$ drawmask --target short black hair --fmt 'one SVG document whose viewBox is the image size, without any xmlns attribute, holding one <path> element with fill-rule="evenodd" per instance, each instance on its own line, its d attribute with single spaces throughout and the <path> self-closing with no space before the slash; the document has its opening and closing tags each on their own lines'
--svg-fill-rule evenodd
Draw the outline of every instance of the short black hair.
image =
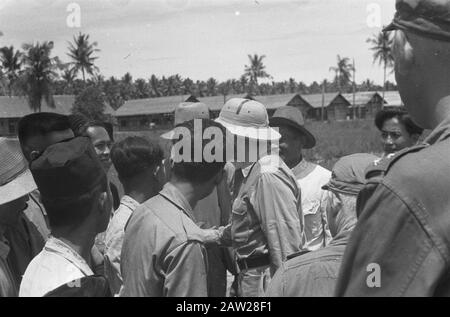
<svg viewBox="0 0 450 317">
<path fill-rule="evenodd" d="M 44 135 L 48 134 L 52 132 L 59 131 L 70 130 L 71 128 L 69 120 L 67 116 L 55 113 L 42 112 L 40 113 L 34 113 L 23 117 L 19 120 L 18 125 L 18 135 L 19 141 L 22 145 L 26 143 L 28 138 L 32 136 L 39 135 Z"/>
<path fill-rule="evenodd" d="M 83 136 L 83 130 L 84 126 L 89 122 L 88 118 L 82 114 L 73 114 L 68 116 L 69 121 L 73 132 L 76 137 L 81 136 Z"/>
<path fill-rule="evenodd" d="M 210 119 L 197 119 L 188 121 L 178 126 L 177 128 L 187 128 L 190 133 L 190 140 L 191 146 L 190 161 L 188 162 L 180 161 L 182 162 L 174 162 L 172 171 L 175 176 L 193 183 L 202 183 L 210 180 L 225 167 L 226 159 L 225 147 L 226 130 L 222 125 Z M 223 144 L 222 153 L 223 155 L 217 160 L 210 162 L 205 161 L 203 154 L 205 147 L 209 142 L 211 140 L 205 140 L 202 136 L 202 140 L 195 140 L 194 127 L 194 121 L 201 125 L 201 132 L 203 136 L 206 129 L 213 127 L 219 129 L 222 134 L 222 140 L 214 140 Z M 201 142 L 202 158 L 201 162 L 195 162 L 194 159 L 195 142 Z"/>
<path fill-rule="evenodd" d="M 80 225 L 89 215 L 92 210 L 93 205 L 97 200 L 99 196 L 102 192 L 107 192 L 107 185 L 108 187 L 107 177 L 104 177 L 100 184 L 90 191 L 77 197 L 68 199 L 66 198 L 59 198 L 55 199 L 44 197 L 40 197 L 47 213 L 50 225 L 51 228 L 60 227 L 75 227 Z"/>
<path fill-rule="evenodd" d="M 375 124 L 377 128 L 381 131 L 385 122 L 390 119 L 397 118 L 402 125 L 404 126 L 406 131 L 411 135 L 420 135 L 423 133 L 424 129 L 415 124 L 410 115 L 406 111 L 398 110 L 381 110 L 376 114 L 375 119 Z"/>
<path fill-rule="evenodd" d="M 156 142 L 151 142 L 142 137 L 136 136 L 130 136 L 120 141 L 114 145 L 111 151 L 111 160 L 118 174 L 120 180 L 127 180 L 139 175 L 142 171 L 156 166 L 162 162 L 164 155 L 164 153 L 160 145 Z"/>
<path fill-rule="evenodd" d="M 96 120 L 88 120 L 86 123 L 79 128 L 77 133 L 81 136 L 88 136 L 87 131 L 90 127 L 100 127 L 104 128 L 107 132 L 112 142 L 113 141 L 114 141 L 113 129 L 113 125 L 109 122 L 100 121 Z"/>
</svg>

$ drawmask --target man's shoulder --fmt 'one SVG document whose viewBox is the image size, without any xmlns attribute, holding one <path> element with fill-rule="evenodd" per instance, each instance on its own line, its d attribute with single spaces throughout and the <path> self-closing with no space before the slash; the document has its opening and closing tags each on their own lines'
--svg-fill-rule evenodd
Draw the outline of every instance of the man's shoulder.
<svg viewBox="0 0 450 317">
<path fill-rule="evenodd" d="M 157 195 L 140 205 L 133 214 L 127 226 L 127 231 L 137 234 L 155 235 L 162 239 L 169 240 L 174 244 L 181 244 L 191 240 L 202 242 L 202 230 L 180 209 L 179 209 L 161 195 Z"/>
</svg>

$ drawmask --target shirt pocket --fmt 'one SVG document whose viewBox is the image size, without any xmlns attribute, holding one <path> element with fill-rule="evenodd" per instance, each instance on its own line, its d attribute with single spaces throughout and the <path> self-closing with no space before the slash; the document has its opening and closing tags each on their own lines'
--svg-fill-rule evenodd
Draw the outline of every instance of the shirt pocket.
<svg viewBox="0 0 450 317">
<path fill-rule="evenodd" d="M 244 199 L 239 199 L 241 200 L 236 200 L 233 206 L 232 213 L 232 234 L 233 242 L 237 244 L 237 245 L 241 245 L 247 243 L 249 239 L 250 231 L 250 221 L 248 215 L 248 208 L 246 203 Z"/>
</svg>

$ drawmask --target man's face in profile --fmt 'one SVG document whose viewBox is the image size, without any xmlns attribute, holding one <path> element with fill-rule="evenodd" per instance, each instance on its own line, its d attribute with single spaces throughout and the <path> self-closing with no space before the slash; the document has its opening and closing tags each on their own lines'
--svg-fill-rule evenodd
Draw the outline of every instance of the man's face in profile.
<svg viewBox="0 0 450 317">
<path fill-rule="evenodd" d="M 22 151 L 24 155 L 28 162 L 30 162 L 34 160 L 42 154 L 46 149 L 48 147 L 52 145 L 69 139 L 74 138 L 74 133 L 70 128 L 65 130 L 57 131 L 53 131 L 44 135 L 34 135 L 25 140 L 24 144 L 21 144 Z"/>
</svg>

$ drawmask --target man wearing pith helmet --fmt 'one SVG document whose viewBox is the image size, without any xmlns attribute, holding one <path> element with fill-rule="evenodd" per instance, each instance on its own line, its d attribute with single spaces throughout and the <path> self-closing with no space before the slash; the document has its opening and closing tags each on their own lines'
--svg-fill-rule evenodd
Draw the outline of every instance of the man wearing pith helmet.
<svg viewBox="0 0 450 317">
<path fill-rule="evenodd" d="M 236 254 L 237 263 L 240 270 L 239 283 L 239 296 L 261 296 L 266 289 L 269 279 L 287 258 L 291 254 L 300 251 L 304 244 L 304 229 L 300 190 L 292 172 L 280 158 L 277 153 L 277 145 L 280 135 L 277 131 L 269 127 L 269 119 L 265 106 L 259 102 L 247 99 L 233 98 L 224 105 L 217 121 L 227 128 L 230 134 L 236 137 L 234 163 L 236 168 L 235 183 L 241 184 L 233 204 L 231 227 L 232 244 Z M 258 150 L 250 145 L 258 144 Z"/>
<path fill-rule="evenodd" d="M 316 144 L 316 139 L 305 127 L 304 117 L 298 108 L 290 106 L 282 106 L 276 110 L 270 121 L 271 127 L 278 127 L 281 138 L 279 142 L 280 151 L 280 155 L 288 167 L 292 169 L 302 193 L 302 209 L 305 221 L 305 231 L 307 242 L 306 249 L 310 251 L 314 251 L 326 246 L 332 238 L 327 224 L 326 209 L 327 202 L 330 198 L 329 193 L 321 188 L 331 179 L 331 172 L 320 166 L 304 159 L 302 150 L 313 148 Z"/>
<path fill-rule="evenodd" d="M 450 272 L 450 159 L 450 73 L 448 69 L 450 62 L 450 0 L 397 0 L 396 5 L 397 12 L 393 22 L 385 31 L 394 31 L 393 55 L 395 60 L 395 74 L 401 97 L 413 119 L 420 127 L 433 130 L 422 144 L 399 152 L 389 160 L 367 171 L 368 183 L 358 197 L 358 209 L 359 219 L 345 254 L 336 291 L 338 296 L 437 296 L 450 295 L 450 281 L 448 277 Z"/>
</svg>

